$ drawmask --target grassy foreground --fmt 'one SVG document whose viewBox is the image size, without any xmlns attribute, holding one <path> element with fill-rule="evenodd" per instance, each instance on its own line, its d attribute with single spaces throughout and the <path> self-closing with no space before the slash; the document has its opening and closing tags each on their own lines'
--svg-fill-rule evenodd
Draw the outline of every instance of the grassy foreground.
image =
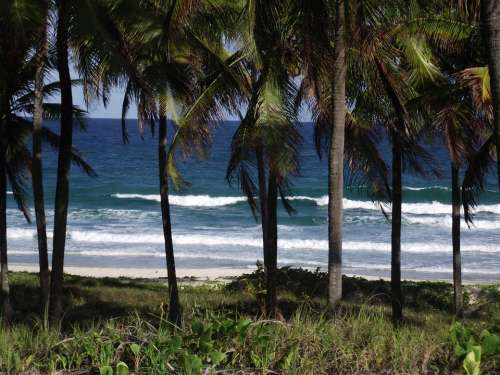
<svg viewBox="0 0 500 375">
<path fill-rule="evenodd" d="M 464 367 L 477 365 L 482 373 L 500 373 L 500 302 L 500 291 L 497 286 L 467 287 L 467 315 L 461 324 L 454 323 L 451 313 L 452 289 L 447 283 L 405 282 L 403 288 L 407 305 L 405 322 L 400 328 L 392 328 L 388 299 L 389 284 L 384 281 L 369 281 L 359 278 L 345 278 L 345 302 L 333 313 L 324 313 L 326 275 L 303 270 L 280 269 L 280 308 L 284 317 L 277 321 L 261 319 L 262 270 L 243 276 L 230 283 L 201 283 L 183 282 L 181 292 L 184 309 L 184 322 L 182 327 L 173 328 L 165 319 L 166 285 L 160 280 L 100 279 L 66 276 L 65 303 L 67 310 L 60 327 L 48 328 L 38 309 L 36 274 L 11 273 L 11 290 L 16 320 L 8 327 L 0 329 L 0 370 L 8 374 L 29 373 L 121 374 L 132 373 L 157 374 L 201 374 L 224 373 L 253 374 L 277 373 L 290 374 L 378 374 L 469 373 Z M 468 353 L 482 346 L 482 356 L 471 362 Z"/>
</svg>

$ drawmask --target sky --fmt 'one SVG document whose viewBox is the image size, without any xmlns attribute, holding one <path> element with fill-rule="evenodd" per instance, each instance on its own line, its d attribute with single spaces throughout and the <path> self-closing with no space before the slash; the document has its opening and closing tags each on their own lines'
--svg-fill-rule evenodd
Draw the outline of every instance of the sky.
<svg viewBox="0 0 500 375">
<path fill-rule="evenodd" d="M 87 109 L 84 99 L 81 87 L 73 87 L 73 100 L 74 104 L 88 111 L 88 117 L 93 118 L 112 118 L 117 119 L 121 118 L 121 114 L 123 98 L 123 91 L 119 87 L 112 90 L 107 107 L 103 106 L 102 101 L 94 101 Z M 136 120 L 137 116 L 136 106 L 132 104 L 129 110 L 127 118 Z M 310 121 L 311 116 L 306 110 L 302 110 L 299 116 L 299 121 Z M 58 79 L 57 73 L 53 73 L 51 77 L 47 80 L 54 81 Z M 73 68 L 71 73 L 73 79 L 78 78 L 76 73 Z M 228 118 L 225 120 L 238 120 L 238 117 L 231 117 L 228 113 Z M 55 97 L 50 101 L 58 101 L 59 97 Z"/>
</svg>

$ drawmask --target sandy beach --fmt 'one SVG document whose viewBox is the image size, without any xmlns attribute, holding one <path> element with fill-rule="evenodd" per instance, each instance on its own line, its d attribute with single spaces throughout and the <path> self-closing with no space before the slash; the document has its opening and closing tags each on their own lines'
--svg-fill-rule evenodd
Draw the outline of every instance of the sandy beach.
<svg viewBox="0 0 500 375">
<path fill-rule="evenodd" d="M 107 277 L 114 278 L 123 277 L 135 279 L 159 279 L 167 277 L 166 269 L 162 268 L 119 268 L 68 266 L 63 269 L 66 274 L 87 277 L 103 278 Z M 176 271 L 178 279 L 190 279 L 193 281 L 203 281 L 226 280 L 255 271 L 256 267 L 252 268 L 248 267 L 242 268 L 228 268 L 221 267 L 217 268 L 178 268 Z M 23 272 L 38 273 L 38 266 L 30 264 L 13 264 L 9 266 L 9 270 L 15 272 Z M 363 275 L 347 273 L 344 276 L 353 277 L 361 277 L 368 280 L 390 280 L 390 277 L 383 276 Z M 450 279 L 435 278 L 431 279 L 407 278 L 403 277 L 404 280 L 411 281 L 432 281 L 447 282 L 451 283 Z M 475 280 L 471 281 L 464 281 L 463 284 L 495 284 L 495 282 L 484 280 Z"/>
<path fill-rule="evenodd" d="M 166 269 L 126 268 L 111 268 L 81 267 L 67 266 L 64 270 L 67 274 L 79 276 L 102 278 L 105 277 L 110 277 L 114 278 L 119 277 L 150 279 L 166 278 L 167 274 Z M 214 280 L 228 278 L 237 276 L 254 271 L 252 268 L 181 268 L 176 270 L 177 278 L 193 278 L 201 280 Z M 19 272 L 30 272 L 35 273 L 39 271 L 38 266 L 26 264 L 13 264 L 8 266 L 10 271 Z"/>
</svg>

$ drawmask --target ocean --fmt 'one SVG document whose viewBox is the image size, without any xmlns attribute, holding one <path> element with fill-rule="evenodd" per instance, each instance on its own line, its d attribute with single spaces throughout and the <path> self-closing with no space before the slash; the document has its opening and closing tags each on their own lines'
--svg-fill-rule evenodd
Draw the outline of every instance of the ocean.
<svg viewBox="0 0 500 375">
<path fill-rule="evenodd" d="M 65 265 L 92 267 L 139 268 L 162 268 L 165 264 L 158 186 L 157 155 L 157 141 L 146 128 L 142 140 L 134 121 L 129 121 L 130 144 L 122 144 L 120 120 L 89 119 L 86 131 L 75 131 L 74 142 L 99 175 L 90 179 L 73 165 L 71 181 L 71 195 Z M 237 188 L 228 186 L 225 177 L 230 141 L 237 124 L 228 122 L 217 127 L 210 157 L 205 161 L 187 160 L 180 167 L 191 185 L 184 190 L 170 193 L 176 262 L 178 268 L 254 268 L 257 261 L 262 261 L 261 227 L 252 216 L 244 197 Z M 442 172 L 441 178 L 424 179 L 409 175 L 404 175 L 402 246 L 402 277 L 424 279 L 450 279 L 452 270 L 450 169 L 445 148 L 434 144 L 432 152 Z M 325 268 L 327 260 L 327 167 L 325 161 L 319 161 L 313 146 L 312 123 L 302 123 L 300 128 L 305 141 L 301 149 L 301 176 L 294 178 L 290 197 L 297 213 L 290 217 L 280 206 L 279 223 L 278 263 L 282 266 Z M 363 188 L 345 188 L 344 207 L 344 273 L 371 276 L 390 276 L 390 224 L 377 206 L 372 203 Z M 467 281 L 500 281 L 500 193 L 495 191 L 494 179 L 491 175 L 490 191 L 485 192 L 476 211 L 475 224 L 470 230 L 463 222 L 462 229 L 463 278 Z M 9 198 L 8 219 L 9 263 L 14 264 L 37 264 L 36 224 L 27 224 Z M 46 146 L 44 150 L 45 184 L 49 242 L 52 237 L 54 189 L 56 178 L 57 154 Z M 389 147 L 381 143 L 381 152 L 389 159 Z"/>
</svg>

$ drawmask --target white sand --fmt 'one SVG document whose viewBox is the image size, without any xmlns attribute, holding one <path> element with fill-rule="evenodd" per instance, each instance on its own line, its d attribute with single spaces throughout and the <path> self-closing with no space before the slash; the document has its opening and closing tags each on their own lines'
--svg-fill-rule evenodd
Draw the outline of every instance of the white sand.
<svg viewBox="0 0 500 375">
<path fill-rule="evenodd" d="M 131 268 L 110 268 L 80 267 L 68 266 L 64 268 L 64 272 L 68 274 L 80 276 L 94 277 L 98 278 L 107 277 L 150 278 L 148 279 L 167 278 L 167 273 L 165 268 L 159 269 Z M 222 279 L 241 275 L 245 273 L 251 273 L 255 269 L 247 268 L 205 268 L 201 269 L 191 268 L 180 268 L 175 270 L 178 278 L 192 277 L 201 280 L 205 279 L 210 280 Z M 10 271 L 15 271 L 38 272 L 38 266 L 25 264 L 13 264 L 8 266 Z"/>
<path fill-rule="evenodd" d="M 166 278 L 167 273 L 165 268 L 157 269 L 133 268 L 114 268 L 82 267 L 68 266 L 64 268 L 64 272 L 71 275 L 100 278 L 107 277 L 115 278 L 119 277 L 151 279 Z M 253 272 L 257 268 L 180 268 L 176 269 L 178 279 L 187 278 L 192 278 L 196 281 L 224 280 Z M 18 272 L 22 271 L 36 273 L 40 270 L 37 265 L 27 264 L 12 264 L 8 266 L 10 271 Z M 379 280 L 381 279 L 389 281 L 389 277 L 346 274 L 344 276 L 351 276 L 361 277 L 368 280 Z M 450 279 L 426 279 L 404 278 L 402 280 L 413 281 L 442 281 L 452 283 Z M 476 281 L 464 281 L 463 284 L 497 284 L 493 281 L 485 281 L 480 280 Z"/>
</svg>

